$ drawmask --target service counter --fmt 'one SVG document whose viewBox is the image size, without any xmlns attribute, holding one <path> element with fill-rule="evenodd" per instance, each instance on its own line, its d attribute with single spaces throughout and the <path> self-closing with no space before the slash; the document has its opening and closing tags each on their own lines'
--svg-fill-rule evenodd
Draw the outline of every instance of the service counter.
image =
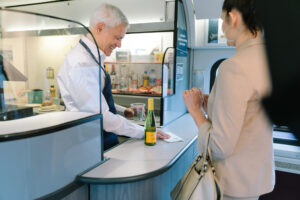
<svg viewBox="0 0 300 200">
<path fill-rule="evenodd" d="M 180 137 L 185 141 L 173 143 L 168 143 L 160 139 L 155 146 L 146 146 L 143 140 L 135 139 L 129 139 L 104 153 L 105 161 L 101 160 L 100 115 L 92 115 L 88 113 L 72 112 L 54 112 L 9 121 L 1 121 L 0 146 L 1 167 L 0 174 L 0 199 L 83 199 L 130 199 L 168 199 L 171 190 L 189 167 L 197 153 L 196 143 L 197 137 L 197 129 L 190 115 L 185 114 L 162 129 L 168 132 L 172 132 Z"/>
<path fill-rule="evenodd" d="M 171 132 L 182 138 L 184 142 L 168 143 L 160 139 L 155 146 L 146 146 L 143 140 L 130 139 L 118 146 L 108 151 L 104 155 L 108 160 L 99 166 L 79 176 L 77 180 L 90 184 L 90 199 L 118 199 L 127 200 L 140 199 L 149 200 L 170 199 L 170 191 L 172 189 L 188 168 L 197 154 L 196 142 L 197 140 L 197 128 L 193 120 L 190 115 L 186 114 L 163 128 L 164 131 Z"/>
</svg>

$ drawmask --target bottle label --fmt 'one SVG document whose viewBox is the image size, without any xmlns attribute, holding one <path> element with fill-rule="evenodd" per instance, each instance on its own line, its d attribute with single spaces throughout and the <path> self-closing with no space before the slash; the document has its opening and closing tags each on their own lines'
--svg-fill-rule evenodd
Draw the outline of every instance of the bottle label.
<svg viewBox="0 0 300 200">
<path fill-rule="evenodd" d="M 145 135 L 145 143 L 151 143 L 149 144 L 153 143 L 156 143 L 156 131 L 154 132 L 147 132 L 146 130 Z"/>
<path fill-rule="evenodd" d="M 143 82 L 143 86 L 146 87 L 149 85 L 149 80 L 148 79 L 144 79 Z"/>
<path fill-rule="evenodd" d="M 154 99 L 150 98 L 148 100 L 148 110 L 153 110 L 154 106 L 153 108 L 153 100 Z"/>
</svg>

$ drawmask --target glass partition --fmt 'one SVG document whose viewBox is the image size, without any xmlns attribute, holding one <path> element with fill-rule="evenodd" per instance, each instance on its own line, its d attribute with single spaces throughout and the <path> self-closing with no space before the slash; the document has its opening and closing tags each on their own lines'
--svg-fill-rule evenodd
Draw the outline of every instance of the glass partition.
<svg viewBox="0 0 300 200">
<path fill-rule="evenodd" d="M 60 94 L 57 76 L 67 54 L 78 42 L 83 35 L 87 35 L 89 32 L 84 26 L 77 22 L 38 14 L 9 10 L 0 10 L 1 29 L 0 42 L 0 121 L 16 119 L 46 113 L 65 110 Z M 80 75 L 93 72 L 99 73 L 99 66 L 96 64 L 92 66 L 88 66 L 80 71 Z M 79 72 L 73 71 L 69 73 L 80 79 Z M 97 101 L 101 102 L 99 96 Z M 102 83 L 99 80 L 98 85 Z"/>
<path fill-rule="evenodd" d="M 40 199 L 51 198 L 56 199 L 55 195 L 64 193 L 67 188 L 76 185 L 76 176 L 80 174 L 103 161 L 103 131 L 101 111 L 101 102 L 99 88 L 101 88 L 100 73 L 100 66 L 95 62 L 83 62 L 81 57 L 71 56 L 74 51 L 73 47 L 83 49 L 78 42 L 81 38 L 94 47 L 94 56 L 99 59 L 99 52 L 93 43 L 93 36 L 89 35 L 89 30 L 77 22 L 39 14 L 4 9 L 0 9 L 0 140 L 1 174 L 0 184 L 1 186 L 0 199 Z M 75 102 L 78 106 L 78 110 L 65 110 L 62 99 L 66 105 L 69 96 L 69 102 Z M 90 96 L 85 95 L 86 89 L 82 85 L 87 82 L 92 83 L 93 87 L 89 90 Z M 87 110 L 88 105 L 96 107 L 93 113 Z M 90 41 L 82 35 L 88 35 Z M 94 101 L 84 101 L 88 98 Z M 18 176 L 18 181 L 12 178 Z M 83 101 L 82 96 L 86 97 Z"/>
</svg>

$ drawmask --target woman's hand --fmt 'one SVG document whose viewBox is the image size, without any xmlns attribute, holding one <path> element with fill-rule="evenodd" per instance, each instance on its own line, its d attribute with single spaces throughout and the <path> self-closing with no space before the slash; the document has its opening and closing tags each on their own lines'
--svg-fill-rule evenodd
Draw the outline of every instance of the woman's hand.
<svg viewBox="0 0 300 200">
<path fill-rule="evenodd" d="M 205 102 L 201 89 L 194 89 L 190 90 L 186 90 L 182 92 L 185 104 L 189 112 L 193 118 L 198 128 L 200 128 L 204 122 L 205 123 L 207 120 L 207 119 L 201 109 L 201 106 L 205 105 L 203 104 L 208 105 Z"/>
<path fill-rule="evenodd" d="M 190 90 L 186 90 L 182 92 L 182 93 L 184 100 L 186 106 L 188 110 L 191 114 L 197 111 L 201 110 L 201 106 L 203 105 L 204 99 L 203 100 L 201 89 L 198 89 L 194 88 Z"/>
</svg>

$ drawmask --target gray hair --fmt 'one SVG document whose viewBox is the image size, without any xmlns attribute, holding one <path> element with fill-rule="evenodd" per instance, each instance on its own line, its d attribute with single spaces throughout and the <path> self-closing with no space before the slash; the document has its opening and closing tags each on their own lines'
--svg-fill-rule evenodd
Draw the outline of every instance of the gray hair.
<svg viewBox="0 0 300 200">
<path fill-rule="evenodd" d="M 97 8 L 91 16 L 90 19 L 90 27 L 94 27 L 95 26 L 100 22 L 102 22 L 109 27 L 113 27 L 117 26 L 122 23 L 123 23 L 124 26 L 128 28 L 129 24 L 127 17 L 124 14 L 120 9 L 113 5 L 109 4 L 102 4 L 101 6 Z"/>
</svg>

